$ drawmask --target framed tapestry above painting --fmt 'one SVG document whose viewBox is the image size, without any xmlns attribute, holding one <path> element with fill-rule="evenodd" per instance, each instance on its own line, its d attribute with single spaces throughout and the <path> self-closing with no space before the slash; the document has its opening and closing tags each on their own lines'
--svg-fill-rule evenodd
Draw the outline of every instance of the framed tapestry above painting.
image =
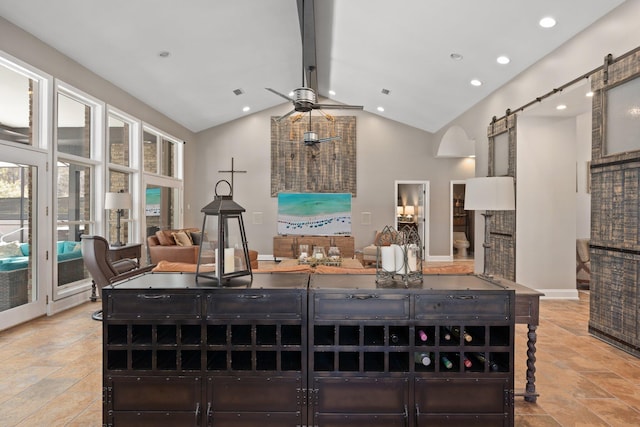
<svg viewBox="0 0 640 427">
<path fill-rule="evenodd" d="M 334 116 L 326 114 L 318 116 L 306 114 L 295 114 L 278 122 L 272 116 L 271 125 L 271 196 L 275 197 L 281 192 L 349 193 L 355 197 L 357 192 L 356 179 L 356 116 Z M 304 144 L 304 133 L 310 129 L 317 134 L 319 139 L 335 137 L 340 139 L 309 145 Z"/>
</svg>

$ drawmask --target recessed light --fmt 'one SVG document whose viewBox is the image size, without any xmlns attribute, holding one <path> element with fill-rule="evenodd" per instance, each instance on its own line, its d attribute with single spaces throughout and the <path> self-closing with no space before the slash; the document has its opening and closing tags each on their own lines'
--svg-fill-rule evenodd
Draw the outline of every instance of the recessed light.
<svg viewBox="0 0 640 427">
<path fill-rule="evenodd" d="M 472 79 L 470 82 L 471 85 L 474 86 L 481 86 L 482 84 L 482 82 L 480 80 L 476 79 Z"/>
<path fill-rule="evenodd" d="M 158 56 L 162 58 L 166 58 L 170 56 L 170 52 L 168 51 L 163 51 L 159 52 Z"/>
<path fill-rule="evenodd" d="M 328 92 L 330 96 L 335 96 L 336 94 L 336 92 L 332 90 L 328 90 L 330 91 Z"/>
<path fill-rule="evenodd" d="M 560 104 L 556 106 L 556 109 L 559 110 L 563 110 L 567 109 L 567 105 L 563 104 Z"/>
<path fill-rule="evenodd" d="M 292 92 L 289 92 L 288 96 L 291 97 L 295 96 L 294 95 L 294 91 L 290 91 Z"/>
<path fill-rule="evenodd" d="M 451 53 L 450 56 L 451 59 L 454 60 L 458 61 L 463 59 L 463 56 L 461 54 L 457 53 Z"/>
<path fill-rule="evenodd" d="M 510 59 L 506 56 L 500 56 L 497 58 L 497 62 L 502 65 L 508 64 L 510 61 Z"/>
<path fill-rule="evenodd" d="M 591 91 L 588 92 L 584 95 L 587 97 L 593 97 L 594 95 L 595 94 Z"/>
<path fill-rule="evenodd" d="M 246 112 L 250 111 L 250 107 L 248 106 L 244 106 L 246 107 L 243 107 L 242 111 L 245 112 Z"/>
<path fill-rule="evenodd" d="M 377 109 L 377 111 L 382 112 L 384 112 L 385 111 L 384 107 L 380 106 L 378 106 Z"/>
<path fill-rule="evenodd" d="M 556 21 L 554 18 L 550 17 L 544 17 L 539 21 L 539 25 L 544 28 L 551 28 L 555 26 L 556 25 Z"/>
</svg>

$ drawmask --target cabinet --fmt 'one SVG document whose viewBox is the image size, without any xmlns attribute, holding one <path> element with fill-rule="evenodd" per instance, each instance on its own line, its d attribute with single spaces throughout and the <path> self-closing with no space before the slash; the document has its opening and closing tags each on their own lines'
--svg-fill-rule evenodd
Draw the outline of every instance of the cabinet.
<svg viewBox="0 0 640 427">
<path fill-rule="evenodd" d="M 235 280 L 232 287 L 216 287 L 214 283 L 200 280 L 196 285 L 192 274 L 150 273 L 103 289 L 104 393 L 103 424 L 109 426 L 192 426 L 208 425 L 241 427 L 303 425 L 307 415 L 304 396 L 301 390 L 306 390 L 306 299 L 307 275 L 260 275 L 252 280 Z"/>
<path fill-rule="evenodd" d="M 419 426 L 458 425 L 483 426 L 513 426 L 513 375 L 514 291 L 473 276 L 426 276 L 423 284 L 408 289 L 402 285 L 377 285 L 371 275 L 255 274 L 253 280 L 238 277 L 222 288 L 206 281 L 195 282 L 193 274 L 150 273 L 103 288 L 103 424 L 107 426 L 199 426 L 236 427 L 271 426 Z M 428 355 L 431 364 L 416 363 L 416 355 Z"/>
<path fill-rule="evenodd" d="M 274 237 L 273 244 L 273 254 L 274 258 L 299 258 L 299 245 L 306 244 L 311 252 L 314 246 L 323 246 L 326 252 L 330 246 L 337 246 L 340 250 L 342 258 L 353 258 L 355 251 L 354 236 L 331 236 L 279 235 Z"/>
<path fill-rule="evenodd" d="M 309 386 L 313 396 L 310 425 L 451 426 L 513 426 L 513 351 L 515 296 L 513 291 L 496 289 L 494 285 L 472 276 L 426 277 L 423 284 L 408 290 L 401 286 L 377 287 L 374 281 L 363 276 L 313 275 L 309 287 Z M 425 355 L 430 363 L 421 363 Z"/>
</svg>

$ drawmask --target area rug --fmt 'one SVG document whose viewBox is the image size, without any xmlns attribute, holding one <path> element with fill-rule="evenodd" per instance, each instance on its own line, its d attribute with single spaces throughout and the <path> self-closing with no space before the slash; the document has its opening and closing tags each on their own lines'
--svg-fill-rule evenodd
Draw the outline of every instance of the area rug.
<svg viewBox="0 0 640 427">
<path fill-rule="evenodd" d="M 255 273 L 283 273 L 287 272 L 325 274 L 376 274 L 376 269 L 372 267 L 366 268 L 346 268 L 333 266 L 319 265 L 313 267 L 309 265 L 298 265 L 291 263 L 259 262 L 259 268 L 252 271 Z M 434 262 L 426 263 L 423 267 L 423 274 L 472 274 L 474 271 L 474 265 L 473 261 L 458 261 L 456 262 Z M 152 271 L 157 272 L 195 272 L 196 268 L 196 264 L 192 264 L 164 261 L 160 261 Z M 201 271 L 206 272 L 215 271 L 212 265 L 205 264 L 201 267 Z"/>
<path fill-rule="evenodd" d="M 313 267 L 306 265 L 293 265 L 289 263 L 282 264 L 270 262 L 259 262 L 259 269 L 253 271 L 256 273 L 296 272 L 306 272 L 320 274 L 375 274 L 377 270 L 373 267 L 365 268 L 345 268 L 341 267 L 320 265 Z M 434 262 L 426 263 L 423 267 L 423 274 L 473 274 L 474 270 L 474 265 L 473 261 L 457 261 L 455 262 Z"/>
</svg>

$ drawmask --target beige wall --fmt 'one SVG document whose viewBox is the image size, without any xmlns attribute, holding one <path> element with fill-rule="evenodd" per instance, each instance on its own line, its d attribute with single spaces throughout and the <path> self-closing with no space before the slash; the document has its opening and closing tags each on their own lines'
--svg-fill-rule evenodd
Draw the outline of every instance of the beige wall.
<svg viewBox="0 0 640 427">
<path fill-rule="evenodd" d="M 430 180 L 431 197 L 430 256 L 449 256 L 449 182 L 473 176 L 475 162 L 471 159 L 437 159 L 433 157 L 435 140 L 431 134 L 367 112 L 338 112 L 338 114 L 354 114 L 357 118 L 357 195 L 352 202 L 352 229 L 357 250 L 373 242 L 374 233 L 386 225 L 393 225 L 395 217 L 395 180 Z M 277 232 L 276 224 L 277 206 L 276 198 L 270 197 L 270 117 L 286 113 L 290 108 L 289 104 L 261 112 L 200 132 L 193 143 L 187 144 L 185 152 L 187 177 L 185 224 L 198 226 L 203 221 L 199 210 L 214 198 L 214 184 L 221 179 L 229 179 L 229 175 L 217 172 L 231 168 L 231 158 L 235 158 L 235 168 L 249 172 L 235 175 L 234 199 L 248 211 L 244 218 L 249 246 L 263 255 L 272 253 L 272 238 Z M 362 224 L 363 212 L 371 212 L 371 225 Z M 262 213 L 262 224 L 255 224 L 254 217 L 258 212 Z"/>
</svg>

